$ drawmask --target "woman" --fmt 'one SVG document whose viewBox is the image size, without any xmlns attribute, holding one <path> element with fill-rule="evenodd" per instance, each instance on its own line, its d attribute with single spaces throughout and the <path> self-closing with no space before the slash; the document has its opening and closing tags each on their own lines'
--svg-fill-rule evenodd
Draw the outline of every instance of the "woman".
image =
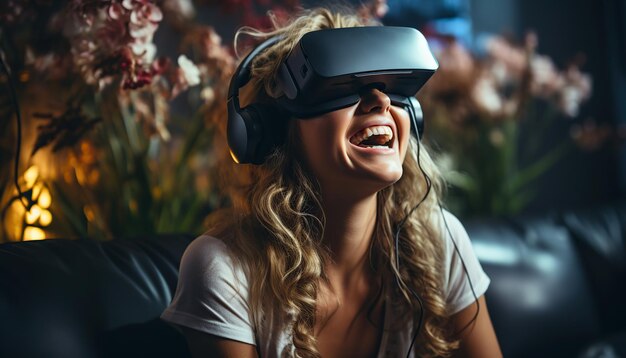
<svg viewBox="0 0 626 358">
<path fill-rule="evenodd" d="M 194 356 L 241 357 L 299 356 L 303 357 L 444 356 L 452 353 L 469 357 L 500 357 L 501 353 L 492 327 L 483 295 L 489 282 L 472 251 L 467 235 L 459 221 L 437 205 L 442 184 L 439 173 L 425 150 L 411 134 L 409 115 L 403 108 L 392 105 L 388 95 L 374 86 L 360 90 L 358 103 L 305 120 L 291 119 L 286 122 L 286 140 L 258 166 L 223 166 L 224 188 L 230 195 L 233 206 L 212 214 L 209 232 L 194 241 L 183 256 L 176 296 L 161 318 L 182 328 Z M 363 26 L 362 20 L 355 16 L 317 9 L 305 13 L 288 24 L 266 34 L 249 30 L 243 32 L 264 38 L 280 35 L 282 39 L 254 57 L 251 67 L 251 102 L 271 102 L 276 95 L 276 78 L 279 66 L 304 33 L 321 29 Z M 389 145 L 365 148 L 359 145 L 368 130 L 385 138 Z"/>
</svg>

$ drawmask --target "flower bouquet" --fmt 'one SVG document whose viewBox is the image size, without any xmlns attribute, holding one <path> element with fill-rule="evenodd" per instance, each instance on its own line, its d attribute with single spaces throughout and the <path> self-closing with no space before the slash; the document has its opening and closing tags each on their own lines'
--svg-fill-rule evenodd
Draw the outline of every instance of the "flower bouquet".
<svg viewBox="0 0 626 358">
<path fill-rule="evenodd" d="M 550 59 L 536 52 L 537 37 L 528 33 L 523 44 L 517 45 L 501 37 L 493 36 L 483 41 L 484 54 L 480 56 L 473 55 L 458 42 L 450 38 L 442 38 L 435 51 L 441 67 L 419 95 L 427 121 L 426 139 L 431 145 L 443 151 L 440 157 L 446 178 L 451 187 L 447 203 L 450 209 L 463 216 L 495 215 L 509 215 L 519 213 L 534 199 L 535 192 L 534 183 L 561 159 L 574 142 L 569 138 L 552 140 L 558 119 L 577 117 L 580 105 L 591 95 L 591 77 L 580 71 L 580 61 L 574 61 L 560 72 Z"/>
</svg>

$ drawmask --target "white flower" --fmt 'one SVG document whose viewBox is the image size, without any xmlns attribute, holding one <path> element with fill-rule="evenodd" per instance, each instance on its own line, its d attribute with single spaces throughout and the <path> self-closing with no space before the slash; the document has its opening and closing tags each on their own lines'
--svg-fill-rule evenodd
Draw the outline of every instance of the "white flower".
<svg viewBox="0 0 626 358">
<path fill-rule="evenodd" d="M 473 101 L 481 110 L 493 115 L 495 115 L 501 111 L 503 107 L 503 101 L 496 88 L 493 81 L 483 76 L 477 80 L 471 94 Z"/>
<path fill-rule="evenodd" d="M 200 83 L 200 71 L 196 65 L 184 55 L 180 55 L 177 61 L 179 66 L 188 85 L 192 86 L 196 85 Z"/>
<path fill-rule="evenodd" d="M 156 31 L 158 27 L 158 24 L 150 22 L 140 23 L 135 23 L 131 22 L 129 25 L 129 33 L 133 39 L 151 39 L 152 36 Z"/>
<path fill-rule="evenodd" d="M 489 68 L 490 74 L 495 82 L 494 86 L 495 85 L 502 86 L 509 82 L 511 77 L 511 74 L 505 64 L 501 61 L 495 61 Z"/>
<path fill-rule="evenodd" d="M 200 94 L 200 97 L 206 102 L 212 102 L 215 98 L 215 92 L 213 88 L 211 87 L 207 87 L 203 88 Z"/>
<path fill-rule="evenodd" d="M 559 103 L 561 111 L 566 115 L 570 117 L 575 117 L 578 115 L 583 93 L 580 89 L 574 86 L 567 86 L 563 88 L 561 94 L 560 103 Z"/>
<path fill-rule="evenodd" d="M 536 55 L 530 60 L 530 70 L 532 74 L 533 84 L 533 92 L 542 95 L 546 96 L 550 94 L 550 90 L 558 86 L 559 77 L 553 63 L 548 56 Z"/>
<path fill-rule="evenodd" d="M 153 61 L 157 51 L 156 45 L 153 43 L 146 43 L 136 42 L 129 45 L 133 53 L 137 58 L 141 59 L 143 63 L 150 63 Z"/>
</svg>

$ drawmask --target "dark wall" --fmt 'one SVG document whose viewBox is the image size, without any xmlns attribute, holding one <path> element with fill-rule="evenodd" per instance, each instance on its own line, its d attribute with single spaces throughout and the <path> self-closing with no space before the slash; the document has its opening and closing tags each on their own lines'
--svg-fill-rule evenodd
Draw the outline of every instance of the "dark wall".
<svg viewBox="0 0 626 358">
<path fill-rule="evenodd" d="M 615 55 L 611 49 L 613 36 L 610 32 L 610 21 L 607 17 L 607 6 L 622 0 L 593 1 L 585 0 L 572 0 L 565 2 L 532 0 L 518 2 L 520 29 L 533 29 L 539 36 L 539 52 L 551 56 L 559 67 L 564 67 L 573 57 L 582 55 L 584 59 L 583 71 L 590 73 L 593 78 L 593 96 L 581 109 L 580 117 L 573 120 L 578 123 L 590 117 L 602 124 L 615 126 L 624 121 L 623 115 L 615 105 L 618 97 L 613 86 L 612 79 L 617 70 L 612 62 Z M 620 177 L 619 150 L 613 145 L 605 145 L 600 151 L 588 152 L 575 149 L 538 185 L 539 199 L 528 210 L 535 211 L 546 208 L 555 209 L 585 206 L 613 200 L 620 194 Z M 562 130 L 554 134 L 554 138 L 568 135 L 568 123 L 561 123 Z"/>
</svg>

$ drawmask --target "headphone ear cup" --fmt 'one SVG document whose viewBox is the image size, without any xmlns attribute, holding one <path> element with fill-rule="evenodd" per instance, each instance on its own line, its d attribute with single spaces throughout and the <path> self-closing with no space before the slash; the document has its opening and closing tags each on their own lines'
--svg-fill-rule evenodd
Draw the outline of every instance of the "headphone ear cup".
<svg viewBox="0 0 626 358">
<path fill-rule="evenodd" d="M 248 131 L 249 135 L 249 162 L 256 164 L 262 164 L 267 156 L 278 146 L 283 143 L 286 133 L 286 117 L 274 106 L 269 104 L 257 103 L 249 106 L 242 110 L 242 115 L 246 116 L 251 130 Z"/>
<path fill-rule="evenodd" d="M 248 163 L 250 160 L 251 142 L 250 138 L 255 136 L 250 133 L 253 129 L 250 123 L 248 114 L 243 110 L 235 110 L 233 102 L 234 101 L 228 100 L 228 107 L 227 139 L 231 154 L 234 160 L 238 163 Z"/>
</svg>

